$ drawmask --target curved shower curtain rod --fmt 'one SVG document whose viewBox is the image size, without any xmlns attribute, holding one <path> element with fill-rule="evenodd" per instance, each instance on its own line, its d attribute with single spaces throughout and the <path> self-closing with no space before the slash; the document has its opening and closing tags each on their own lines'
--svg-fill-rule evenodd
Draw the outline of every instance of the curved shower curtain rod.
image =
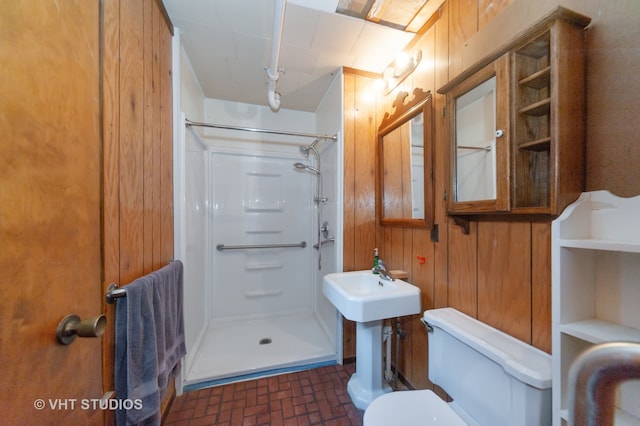
<svg viewBox="0 0 640 426">
<path fill-rule="evenodd" d="M 189 119 L 185 119 L 185 125 L 188 126 L 205 127 L 222 129 L 246 131 L 253 132 L 274 134 L 294 136 L 305 137 L 320 139 L 325 139 L 330 140 L 337 141 L 337 135 L 323 135 L 307 133 L 285 131 L 281 131 L 264 129 L 243 127 L 220 125 L 207 123 L 197 122 L 190 121 Z"/>
</svg>

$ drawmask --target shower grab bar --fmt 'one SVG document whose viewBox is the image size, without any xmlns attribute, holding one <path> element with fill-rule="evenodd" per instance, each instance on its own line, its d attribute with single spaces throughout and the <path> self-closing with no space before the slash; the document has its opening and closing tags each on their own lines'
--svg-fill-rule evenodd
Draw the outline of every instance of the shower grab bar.
<svg viewBox="0 0 640 426">
<path fill-rule="evenodd" d="M 295 244 L 276 244 L 254 245 L 244 245 L 226 246 L 223 244 L 219 244 L 215 247 L 218 251 L 233 250 L 257 249 L 274 248 L 305 248 L 307 244 L 304 240 L 302 242 Z"/>
<path fill-rule="evenodd" d="M 333 237 L 326 239 L 322 240 L 320 244 L 317 244 L 313 245 L 314 250 L 315 249 L 319 249 L 319 246 L 327 243 L 331 243 L 335 242 L 335 237 Z"/>
<path fill-rule="evenodd" d="M 280 131 L 256 128 L 240 127 L 236 126 L 222 125 L 199 122 L 194 122 L 186 118 L 184 123 L 188 126 L 205 127 L 222 129 L 235 130 L 282 135 L 316 138 L 337 141 L 337 135 L 323 135 L 289 131 Z"/>
</svg>

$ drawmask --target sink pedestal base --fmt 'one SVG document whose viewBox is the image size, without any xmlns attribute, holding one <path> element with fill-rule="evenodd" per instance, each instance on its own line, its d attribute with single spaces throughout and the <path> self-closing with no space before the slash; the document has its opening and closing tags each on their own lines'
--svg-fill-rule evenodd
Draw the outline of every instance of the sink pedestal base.
<svg viewBox="0 0 640 426">
<path fill-rule="evenodd" d="M 356 371 L 349 380 L 347 389 L 351 399 L 355 406 L 360 409 L 365 410 L 372 401 L 379 396 L 392 390 L 383 380 L 382 349 L 382 337 L 383 321 L 379 320 L 366 322 L 356 322 Z"/>
</svg>

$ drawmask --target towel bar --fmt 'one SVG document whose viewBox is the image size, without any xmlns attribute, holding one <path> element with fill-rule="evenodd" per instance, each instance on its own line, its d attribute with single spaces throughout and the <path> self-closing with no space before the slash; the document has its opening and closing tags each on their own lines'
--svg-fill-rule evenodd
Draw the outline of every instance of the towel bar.
<svg viewBox="0 0 640 426">
<path fill-rule="evenodd" d="M 126 292 L 125 288 L 121 288 L 115 283 L 113 283 L 108 286 L 105 298 L 108 304 L 115 304 L 115 299 L 120 298 L 126 297 Z M 168 262 L 169 263 L 173 262 L 175 258 L 170 258 Z"/>
<path fill-rule="evenodd" d="M 106 303 L 111 304 L 115 303 L 115 299 L 119 298 L 126 297 L 126 289 L 124 288 L 119 288 L 117 284 L 113 283 L 112 282 L 107 289 L 106 298 Z"/>
</svg>

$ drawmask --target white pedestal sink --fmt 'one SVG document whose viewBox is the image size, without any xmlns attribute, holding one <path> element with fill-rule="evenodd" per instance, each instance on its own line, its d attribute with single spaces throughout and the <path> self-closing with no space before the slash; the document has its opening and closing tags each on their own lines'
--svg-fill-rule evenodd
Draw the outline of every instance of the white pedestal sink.
<svg viewBox="0 0 640 426">
<path fill-rule="evenodd" d="M 391 390 L 383 380 L 382 351 L 382 328 L 384 319 L 420 313 L 420 289 L 401 280 L 387 281 L 369 271 L 360 271 L 328 274 L 323 279 L 323 293 L 345 318 L 356 322 L 356 371 L 348 382 L 348 392 L 355 406 L 363 411 L 377 397 Z"/>
</svg>

